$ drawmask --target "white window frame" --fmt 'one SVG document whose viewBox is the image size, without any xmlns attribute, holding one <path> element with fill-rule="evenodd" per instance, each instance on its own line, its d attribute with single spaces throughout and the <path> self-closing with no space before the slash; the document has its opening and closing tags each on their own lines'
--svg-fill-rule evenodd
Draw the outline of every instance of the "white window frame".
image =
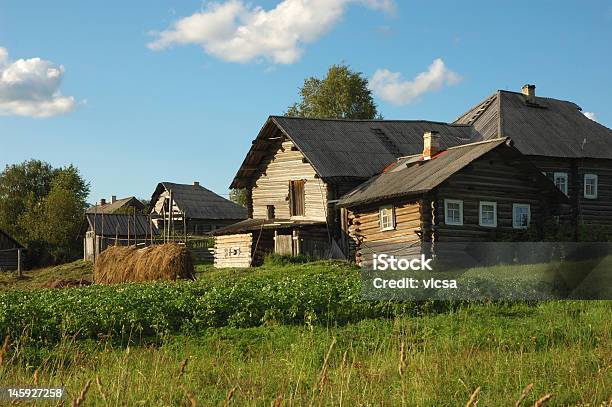
<svg viewBox="0 0 612 407">
<path fill-rule="evenodd" d="M 393 205 L 387 205 L 379 207 L 379 226 L 381 231 L 385 231 L 394 230 L 396 226 L 395 223 L 395 211 Z M 391 223 L 385 226 L 384 220 L 387 216 Z M 384 214 L 388 211 L 390 211 L 389 215 Z"/>
<path fill-rule="evenodd" d="M 568 194 L 568 173 L 564 172 L 555 172 L 554 174 L 553 181 L 555 185 L 562 192 L 567 196 Z M 560 188 L 557 184 L 557 183 L 558 178 L 559 179 L 564 181 L 564 188 Z"/>
<path fill-rule="evenodd" d="M 526 204 L 514 203 L 513 205 L 512 216 L 512 220 L 513 228 L 516 229 L 528 229 L 530 225 L 531 221 L 531 213 L 530 204 Z M 525 226 L 517 224 L 517 212 L 516 212 L 518 208 L 527 208 L 527 226 Z"/>
<path fill-rule="evenodd" d="M 480 201 L 479 204 L 479 226 L 486 227 L 490 227 L 494 228 L 497 227 L 497 203 L 493 201 Z M 491 224 L 485 224 L 483 221 L 483 206 L 492 206 L 493 208 L 493 223 Z"/>
<path fill-rule="evenodd" d="M 584 174 L 584 198 L 591 199 L 597 199 L 598 195 L 598 178 L 597 174 L 594 174 L 590 173 L 588 174 Z M 594 180 L 594 193 L 590 194 L 587 193 L 587 180 Z"/>
<path fill-rule="evenodd" d="M 449 199 L 445 199 L 444 202 L 444 220 L 446 225 L 450 225 L 461 226 L 464 224 L 463 207 L 463 201 L 461 200 Z M 458 204 L 459 206 L 459 212 L 460 218 L 459 222 L 449 222 L 449 218 L 448 214 L 449 212 L 448 208 L 448 204 Z"/>
</svg>

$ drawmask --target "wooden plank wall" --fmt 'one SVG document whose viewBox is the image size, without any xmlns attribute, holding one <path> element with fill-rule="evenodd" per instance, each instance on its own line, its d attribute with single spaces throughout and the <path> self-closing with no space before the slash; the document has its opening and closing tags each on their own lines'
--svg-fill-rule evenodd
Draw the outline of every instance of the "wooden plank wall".
<svg viewBox="0 0 612 407">
<path fill-rule="evenodd" d="M 216 236 L 215 238 L 214 261 L 214 266 L 217 268 L 240 267 L 251 267 L 251 261 L 253 238 L 253 233 L 247 233 L 245 234 L 240 234 Z"/>
<path fill-rule="evenodd" d="M 589 225 L 601 225 L 612 226 L 612 160 L 606 160 L 587 159 L 583 160 L 577 160 L 577 169 L 578 177 L 577 188 L 579 191 L 579 223 Z M 597 199 L 590 199 L 584 198 L 584 174 L 598 174 L 598 195 Z"/>
<path fill-rule="evenodd" d="M 379 224 L 379 207 L 356 211 L 349 211 L 349 234 L 356 242 L 355 260 L 357 264 L 368 265 L 372 260 L 372 255 L 376 253 L 392 254 L 396 256 L 409 256 L 420 251 L 420 238 L 416 232 L 421 230 L 421 214 L 419 201 L 396 204 L 395 209 L 396 226 L 394 230 L 381 231 Z"/>
<path fill-rule="evenodd" d="M 532 162 L 552 179 L 554 172 L 566 172 L 568 176 L 568 194 L 572 207 L 571 220 L 580 224 L 590 224 L 612 226 L 612 160 L 594 159 L 573 159 L 537 156 L 529 156 Z M 598 174 L 598 199 L 588 199 L 584 197 L 584 177 L 586 173 Z"/>
<path fill-rule="evenodd" d="M 17 249 L 2 249 L 0 252 L 0 271 L 17 270 L 18 260 L 18 254 Z"/>
<path fill-rule="evenodd" d="M 515 163 L 509 162 L 503 158 L 499 152 L 493 151 L 452 176 L 437 189 L 434 211 L 438 242 L 497 241 L 497 234 L 501 231 L 513 231 L 512 218 L 513 203 L 531 204 L 531 223 L 537 225 L 543 222 L 549 208 L 539 187 L 530 180 L 531 175 Z M 444 199 L 454 199 L 463 200 L 463 215 L 464 221 L 462 226 L 446 225 L 444 217 Z M 490 201 L 497 202 L 497 228 L 479 226 L 479 201 Z"/>
<path fill-rule="evenodd" d="M 316 228 L 307 228 L 299 230 L 298 233 L 300 245 L 300 254 L 316 258 L 324 259 L 329 257 L 330 249 L 330 243 L 328 231 L 325 227 L 320 228 Z"/>
<path fill-rule="evenodd" d="M 279 219 L 290 219 L 289 194 L 289 180 L 305 180 L 305 216 L 293 218 L 297 219 L 320 220 L 325 222 L 325 217 L 327 201 L 327 187 L 325 183 L 316 177 L 316 173 L 312 166 L 305 159 L 303 154 L 296 149 L 291 141 L 284 141 L 279 149 L 264 163 L 259 176 L 255 181 L 251 193 L 253 212 L 253 218 L 267 218 L 267 205 L 275 205 L 275 217 Z"/>
</svg>

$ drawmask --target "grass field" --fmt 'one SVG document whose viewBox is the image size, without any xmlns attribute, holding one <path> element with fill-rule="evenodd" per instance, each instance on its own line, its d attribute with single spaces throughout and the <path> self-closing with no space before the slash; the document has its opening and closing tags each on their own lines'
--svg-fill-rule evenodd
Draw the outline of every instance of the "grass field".
<svg viewBox="0 0 612 407">
<path fill-rule="evenodd" d="M 72 279 L 76 280 L 81 279 L 91 280 L 93 269 L 92 263 L 80 260 L 74 262 L 56 266 L 24 272 L 23 277 L 19 278 L 16 272 L 0 272 L 0 291 L 4 290 L 31 289 L 40 288 L 45 284 L 58 279 Z"/>
<path fill-rule="evenodd" d="M 167 332 L 119 343 L 111 338 L 77 340 L 65 334 L 58 343 L 31 345 L 31 338 L 14 337 L 0 359 L 0 384 L 65 385 L 70 393 L 66 406 L 90 383 L 83 405 L 118 406 L 232 405 L 241 406 L 380 406 L 464 406 L 478 387 L 478 406 L 513 405 L 527 385 L 534 384 L 522 405 L 531 406 L 543 395 L 553 394 L 547 405 L 608 406 L 612 401 L 612 303 L 604 301 L 552 301 L 537 303 L 472 303 L 442 312 L 424 312 L 416 316 L 369 319 L 342 324 L 332 322 L 282 324 L 270 318 L 261 326 L 249 328 L 210 328 L 188 333 Z M 339 263 L 321 262 L 301 265 L 269 264 L 255 271 L 235 270 L 214 271 L 207 267 L 200 267 L 198 275 L 200 282 L 216 287 L 233 280 L 237 287 L 250 284 L 252 280 L 278 276 L 315 276 L 325 269 L 349 274 L 355 270 Z M 90 266 L 75 264 L 63 268 L 75 278 L 81 278 Z M 32 288 L 44 284 L 42 274 L 30 278 L 27 285 L 11 287 Z M 89 287 L 73 291 L 86 293 Z"/>
</svg>

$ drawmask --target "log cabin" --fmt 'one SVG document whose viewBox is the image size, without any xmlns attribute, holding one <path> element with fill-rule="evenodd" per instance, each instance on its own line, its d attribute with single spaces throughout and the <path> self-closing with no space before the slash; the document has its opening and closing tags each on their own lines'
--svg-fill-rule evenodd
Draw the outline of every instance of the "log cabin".
<svg viewBox="0 0 612 407">
<path fill-rule="evenodd" d="M 175 233 L 179 235 L 187 234 L 192 235 L 208 235 L 213 231 L 245 219 L 248 211 L 243 207 L 203 187 L 197 181 L 192 184 L 180 184 L 168 182 L 159 183 L 152 195 L 150 214 L 156 226 L 165 232 Z"/>
<path fill-rule="evenodd" d="M 424 150 L 422 154 L 400 158 L 380 175 L 359 186 L 341 199 L 338 205 L 349 209 L 349 234 L 357 243 L 355 259 L 358 264 L 369 265 L 375 253 L 392 253 L 398 256 L 411 256 L 436 247 L 439 242 L 489 242 L 497 240 L 500 234 L 533 227 L 542 228 L 545 222 L 560 213 L 564 205 L 569 205 L 568 198 L 529 160 L 514 147 L 510 139 L 502 138 L 472 143 L 440 150 L 438 136 L 435 132 L 426 132 L 424 136 Z"/>
<path fill-rule="evenodd" d="M 452 123 L 417 120 L 360 120 L 316 119 L 270 116 L 255 139 L 231 184 L 231 188 L 245 188 L 247 197 L 248 220 L 217 231 L 215 266 L 220 267 L 244 267 L 260 263 L 266 253 L 321 255 L 325 257 L 342 256 L 349 259 L 355 259 L 357 243 L 347 205 L 337 205 L 345 195 L 382 173 L 389 166 L 397 166 L 397 159 L 409 160 L 422 154 L 424 146 L 423 136 L 426 131 L 436 134 L 440 150 L 486 141 L 512 140 L 512 154 L 522 154 L 521 163 L 525 165 L 524 157 L 568 197 L 569 202 L 558 206 L 555 221 L 572 224 L 576 231 L 584 224 L 612 225 L 612 130 L 586 117 L 575 103 L 549 98 L 535 97 L 535 85 L 526 85 L 521 92 L 498 91 L 465 113 Z M 468 191 L 478 179 L 467 177 L 462 184 L 454 175 L 452 181 Z M 534 222 L 541 222 L 540 204 L 533 203 Z M 466 229 L 461 238 L 465 240 L 482 238 Z M 522 216 L 526 216 L 527 207 L 519 206 Z M 515 181 L 508 175 L 508 186 Z M 493 178 L 505 174 L 491 173 Z"/>
<path fill-rule="evenodd" d="M 0 271 L 20 270 L 23 259 L 24 246 L 8 234 L 8 233 L 0 229 Z"/>
</svg>

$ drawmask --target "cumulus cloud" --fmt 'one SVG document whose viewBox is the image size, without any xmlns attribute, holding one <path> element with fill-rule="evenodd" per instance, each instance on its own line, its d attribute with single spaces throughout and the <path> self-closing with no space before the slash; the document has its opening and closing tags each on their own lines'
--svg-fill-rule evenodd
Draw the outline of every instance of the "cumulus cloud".
<svg viewBox="0 0 612 407">
<path fill-rule="evenodd" d="M 438 90 L 446 85 L 450 86 L 459 82 L 461 78 L 458 74 L 448 69 L 441 58 L 434 60 L 426 72 L 419 73 L 413 80 L 404 80 L 400 72 L 392 72 L 386 69 L 378 69 L 369 80 L 369 87 L 378 97 L 385 101 L 395 105 L 404 105 L 413 101 L 425 93 L 432 91 Z"/>
<path fill-rule="evenodd" d="M 595 113 L 593 112 L 583 112 L 584 115 L 591 120 L 596 121 L 597 121 L 597 118 Z"/>
<path fill-rule="evenodd" d="M 40 58 L 20 59 L 13 62 L 9 61 L 7 49 L 0 47 L 0 115 L 15 115 L 37 117 L 46 117 L 64 113 L 71 111 L 75 105 L 74 97 L 66 97 L 61 94 L 59 89 L 64 73 L 64 67 Z"/>
<path fill-rule="evenodd" d="M 228 0 L 222 3 L 218 2 L 209 2 L 204 10 L 178 20 L 168 29 L 154 34 L 157 38 L 147 45 L 151 50 L 161 50 L 173 45 L 198 44 L 207 53 L 225 61 L 244 63 L 263 58 L 268 59 L 277 64 L 290 64 L 298 61 L 304 51 L 303 46 L 315 41 L 327 32 L 340 20 L 349 4 L 359 4 L 377 10 L 393 12 L 394 5 L 393 0 L 283 0 L 270 10 L 251 6 L 242 0 Z"/>
</svg>

